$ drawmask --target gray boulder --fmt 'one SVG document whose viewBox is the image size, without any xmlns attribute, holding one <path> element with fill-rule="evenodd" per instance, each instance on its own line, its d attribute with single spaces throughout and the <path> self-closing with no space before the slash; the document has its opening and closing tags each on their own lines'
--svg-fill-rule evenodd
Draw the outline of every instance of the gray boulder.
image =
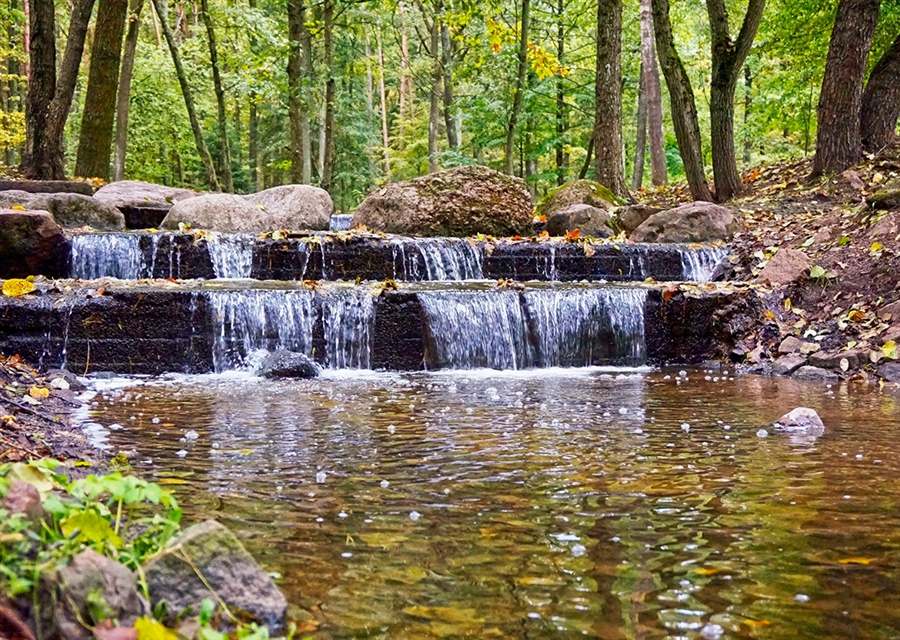
<svg viewBox="0 0 900 640">
<path fill-rule="evenodd" d="M 16 190 L 34 194 L 35 193 L 76 193 L 87 196 L 91 196 L 94 190 L 92 185 L 89 181 L 75 180 L 0 180 L 0 192 L 10 190 Z"/>
<path fill-rule="evenodd" d="M 68 566 L 59 570 L 54 581 L 56 588 L 56 605 L 55 622 L 59 635 L 66 640 L 88 640 L 94 637 L 91 629 L 85 627 L 82 622 L 94 626 L 105 620 L 115 621 L 122 627 L 132 626 L 137 619 L 149 613 L 149 607 L 137 590 L 137 576 L 124 566 L 91 550 L 85 550 L 76 555 Z"/>
<path fill-rule="evenodd" d="M 174 203 L 200 195 L 199 193 L 188 189 L 177 188 L 140 181 L 124 180 L 110 183 L 100 188 L 94 195 L 95 199 L 117 208 L 124 213 L 127 228 L 143 228 L 158 227 Z"/>
<path fill-rule="evenodd" d="M 177 229 L 182 222 L 194 228 L 227 233 L 249 233 L 267 231 L 283 228 L 269 223 L 269 216 L 263 209 L 250 203 L 241 196 L 229 194 L 208 194 L 176 202 L 161 223 L 162 228 Z"/>
<path fill-rule="evenodd" d="M 260 364 L 258 375 L 268 378 L 313 378 L 318 376 L 320 372 L 318 365 L 309 357 L 304 354 L 285 350 L 278 350 L 267 355 Z"/>
<path fill-rule="evenodd" d="M 774 424 L 775 429 L 797 435 L 818 437 L 824 434 L 825 428 L 821 419 L 818 415 L 815 410 L 803 407 L 798 407 L 778 419 Z"/>
<path fill-rule="evenodd" d="M 580 204 L 588 205 L 601 210 L 610 210 L 614 205 L 623 203 L 621 199 L 616 197 L 608 188 L 598 182 L 585 179 L 580 179 L 563 184 L 549 192 L 536 208 L 535 214 L 547 216 L 548 220 L 552 215 L 573 205 Z"/>
<path fill-rule="evenodd" d="M 249 202 L 262 208 L 269 217 L 271 229 L 282 229 L 297 230 L 301 229 L 318 230 L 325 230 L 329 228 L 334 207 L 330 195 L 323 189 L 308 185 L 289 184 L 271 188 L 260 192 L 243 196 Z"/>
<path fill-rule="evenodd" d="M 771 365 L 770 374 L 778 376 L 785 376 L 789 375 L 806 363 L 806 357 L 798 354 L 789 354 L 779 358 Z"/>
<path fill-rule="evenodd" d="M 831 371 L 818 367 L 806 365 L 808 366 L 802 366 L 793 373 L 791 377 L 797 379 L 808 380 L 831 381 L 839 380 L 839 376 Z"/>
<path fill-rule="evenodd" d="M 777 285 L 787 285 L 799 281 L 810 267 L 809 257 L 803 251 L 787 248 L 781 248 L 776 252 L 757 276 L 757 282 L 767 282 Z"/>
<path fill-rule="evenodd" d="M 60 226 L 70 228 L 89 226 L 99 230 L 113 231 L 125 229 L 125 220 L 123 214 L 113 207 L 91 197 L 75 193 L 46 193 L 33 194 L 22 191 L 0 191 L 0 207 L 7 208 L 14 206 L 22 206 L 29 210 L 48 210 Z"/>
<path fill-rule="evenodd" d="M 892 383 L 900 383 L 900 363 L 892 362 L 891 362 L 880 365 L 877 370 L 878 374 L 886 381 Z"/>
<path fill-rule="evenodd" d="M 619 208 L 615 210 L 616 223 L 619 229 L 629 235 L 649 218 L 655 214 L 660 213 L 665 210 L 659 208 L 641 204 L 637 204 Z"/>
<path fill-rule="evenodd" d="M 809 360 L 810 365 L 817 367 L 829 369 L 839 369 L 843 370 L 842 361 L 846 360 L 846 369 L 853 369 L 868 363 L 868 350 L 860 349 L 852 349 L 848 350 L 840 350 L 821 352 L 817 352 L 810 355 Z"/>
<path fill-rule="evenodd" d="M 276 635 L 284 629 L 287 604 L 285 598 L 275 585 L 271 578 L 254 560 L 233 533 L 216 521 L 208 520 L 187 529 L 143 567 L 151 599 L 154 605 L 165 600 L 170 623 L 187 608 L 198 613 L 203 599 L 217 597 L 239 618 L 249 618 L 265 625 Z"/>
<path fill-rule="evenodd" d="M 613 235 L 612 231 L 608 224 L 612 221 L 612 216 L 609 211 L 584 204 L 573 204 L 548 216 L 546 223 L 546 229 L 550 236 L 563 236 L 568 232 L 580 230 L 582 236 L 591 236 L 597 238 L 607 238 Z"/>
<path fill-rule="evenodd" d="M 351 228 L 362 224 L 371 230 L 408 235 L 433 236 L 465 236 L 481 233 L 498 236 L 525 235 L 531 227 L 533 208 L 530 192 L 523 180 L 481 166 L 465 166 L 438 172 L 403 182 L 388 184 L 368 196 L 357 209 L 351 222 Z"/>
<path fill-rule="evenodd" d="M 683 243 L 710 242 L 718 240 L 727 241 L 732 238 L 738 227 L 738 220 L 729 209 L 711 203 L 698 201 L 654 214 L 636 228 L 629 238 L 636 242 Z"/>
<path fill-rule="evenodd" d="M 41 211 L 0 209 L 0 278 L 22 278 L 32 275 L 43 275 L 56 278 L 65 277 L 68 270 L 70 244 L 60 227 L 49 212 Z"/>
</svg>

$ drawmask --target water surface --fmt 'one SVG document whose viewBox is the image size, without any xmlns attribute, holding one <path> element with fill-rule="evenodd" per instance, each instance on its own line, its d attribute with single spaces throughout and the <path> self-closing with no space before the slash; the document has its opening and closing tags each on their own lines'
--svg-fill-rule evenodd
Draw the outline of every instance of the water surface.
<svg viewBox="0 0 900 640">
<path fill-rule="evenodd" d="M 468 371 L 427 374 L 332 373 L 315 381 L 266 381 L 240 374 L 131 381 L 102 390 L 83 419 L 111 448 L 135 451 L 135 468 L 174 486 L 190 521 L 214 516 L 232 527 L 267 568 L 279 572 L 289 601 L 312 612 L 321 625 L 314 637 L 681 638 L 899 638 L 900 514 L 900 394 L 874 387 L 822 384 L 698 371 L 613 371 L 576 369 L 515 372 Z M 828 431 L 815 442 L 775 435 L 770 422 L 797 405 L 818 409 Z"/>
</svg>

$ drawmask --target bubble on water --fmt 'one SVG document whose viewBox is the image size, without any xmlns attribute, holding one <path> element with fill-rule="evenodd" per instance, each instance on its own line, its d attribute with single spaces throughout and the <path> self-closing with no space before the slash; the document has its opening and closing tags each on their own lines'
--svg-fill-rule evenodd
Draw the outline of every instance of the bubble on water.
<svg viewBox="0 0 900 640">
<path fill-rule="evenodd" d="M 186 450 L 182 449 L 178 451 L 177 450 L 176 455 L 183 458 L 183 457 L 187 456 L 188 452 Z"/>
<path fill-rule="evenodd" d="M 345 558 L 349 558 L 353 556 L 352 552 L 344 552 L 340 555 Z"/>
<path fill-rule="evenodd" d="M 767 430 L 765 429 L 759 429 L 756 433 L 757 436 L 761 438 L 765 438 L 769 435 Z"/>
<path fill-rule="evenodd" d="M 670 380 L 671 378 L 671 376 L 669 375 L 665 375 L 663 379 L 666 380 Z"/>
<path fill-rule="evenodd" d="M 628 413 L 628 409 L 626 407 L 622 407 L 618 409 L 618 413 L 622 415 L 624 415 Z"/>
<path fill-rule="evenodd" d="M 196 440 L 199 438 L 199 434 L 197 431 L 193 430 L 189 430 L 184 434 L 184 438 L 188 440 Z"/>
<path fill-rule="evenodd" d="M 315 477 L 316 482 L 320 484 L 325 483 L 327 478 L 327 473 L 323 470 L 317 473 Z"/>
<path fill-rule="evenodd" d="M 863 459 L 863 454 L 856 454 L 855 458 L 859 460 L 862 459 Z"/>
<path fill-rule="evenodd" d="M 409 516 L 412 521 L 417 521 L 421 518 L 421 514 L 420 513 L 416 511 L 412 511 L 409 515 Z"/>
<path fill-rule="evenodd" d="M 449 495 L 451 491 L 450 490 L 449 488 L 445 488 L 443 491 L 443 492 L 445 495 Z"/>
<path fill-rule="evenodd" d="M 388 487 L 390 484 L 388 480 L 382 480 L 380 484 L 381 488 L 388 488 Z"/>
<path fill-rule="evenodd" d="M 154 424 L 158 424 L 160 423 L 160 419 L 157 417 L 155 417 L 151 419 L 151 422 Z"/>
<path fill-rule="evenodd" d="M 320 523 L 324 522 L 324 519 L 321 517 L 317 517 L 315 521 L 318 523 Z"/>
<path fill-rule="evenodd" d="M 453 394 L 457 393 L 458 388 L 457 387 L 455 384 L 451 384 L 448 388 L 448 392 Z"/>
<path fill-rule="evenodd" d="M 682 423 L 680 426 L 682 430 L 686 433 L 688 433 L 690 430 L 690 425 L 687 423 Z"/>
<path fill-rule="evenodd" d="M 533 619 L 540 619 L 541 615 L 537 612 L 529 612 L 527 615 L 528 618 Z"/>
<path fill-rule="evenodd" d="M 809 602 L 810 599 L 808 595 L 801 593 L 799 593 L 795 595 L 794 599 L 796 602 L 803 603 Z"/>
<path fill-rule="evenodd" d="M 700 635 L 707 640 L 717 640 L 723 636 L 726 630 L 720 625 L 713 623 L 708 623 L 700 630 Z"/>
<path fill-rule="evenodd" d="M 687 372 L 684 370 L 680 370 L 678 374 L 679 377 L 683 377 L 682 378 L 687 376 Z"/>
<path fill-rule="evenodd" d="M 389 424 L 391 425 L 388 425 L 387 430 L 389 434 L 394 434 L 396 429 L 394 425 L 393 424 Z"/>
<path fill-rule="evenodd" d="M 338 517 L 343 519 L 348 517 L 348 515 L 346 512 L 342 511 L 340 513 L 339 511 Z"/>
<path fill-rule="evenodd" d="M 607 411 L 603 413 L 603 417 L 610 417 L 611 415 L 611 413 Z"/>
</svg>

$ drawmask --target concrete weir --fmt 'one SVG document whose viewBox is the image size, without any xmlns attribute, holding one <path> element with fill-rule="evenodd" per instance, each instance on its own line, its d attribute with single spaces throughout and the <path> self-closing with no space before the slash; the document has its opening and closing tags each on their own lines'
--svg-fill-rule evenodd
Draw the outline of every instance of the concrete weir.
<svg viewBox="0 0 900 640">
<path fill-rule="evenodd" d="M 729 351 L 729 321 L 755 303 L 756 295 L 744 287 L 713 285 L 686 285 L 663 294 L 663 285 L 534 284 L 500 287 L 493 283 L 422 283 L 397 286 L 336 284 L 305 286 L 298 283 L 261 282 L 249 287 L 246 281 L 125 283 L 104 279 L 94 282 L 56 281 L 23 298 L 0 298 L 0 352 L 19 354 L 44 368 L 64 367 L 76 373 L 103 371 L 136 374 L 173 372 L 202 373 L 247 367 L 258 349 L 285 348 L 309 354 L 328 368 L 407 370 L 486 367 L 508 369 L 566 366 L 660 364 L 670 362 L 696 363 Z"/>
<path fill-rule="evenodd" d="M 602 243 L 589 245 L 552 240 L 482 241 L 454 238 L 417 238 L 356 234 L 300 234 L 278 240 L 248 236 L 216 234 L 144 233 L 75 234 L 72 241 L 71 277 L 80 278 L 115 277 L 126 278 L 250 278 L 260 280 L 379 280 L 416 281 L 502 279 L 549 281 L 640 281 L 650 278 L 660 281 L 709 281 L 716 263 L 727 255 L 726 248 L 707 245 Z"/>
</svg>

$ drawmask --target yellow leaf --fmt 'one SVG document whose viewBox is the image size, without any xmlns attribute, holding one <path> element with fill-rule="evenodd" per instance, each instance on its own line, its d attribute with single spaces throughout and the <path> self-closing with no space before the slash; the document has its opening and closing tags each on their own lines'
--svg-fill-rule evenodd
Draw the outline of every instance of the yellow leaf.
<svg viewBox="0 0 900 640">
<path fill-rule="evenodd" d="M 120 537 L 113 531 L 108 521 L 96 511 L 91 510 L 77 511 L 60 522 L 60 528 L 67 538 L 78 532 L 77 541 L 99 544 L 111 543 L 116 548 L 120 548 L 122 544 Z"/>
<path fill-rule="evenodd" d="M 866 319 L 866 314 L 860 310 L 856 309 L 850 311 L 847 315 L 847 319 L 856 322 L 861 322 Z"/>
<path fill-rule="evenodd" d="M 715 575 L 715 574 L 732 572 L 734 570 L 729 567 L 713 567 L 709 568 L 703 567 L 699 567 L 695 571 L 698 575 L 705 576 Z"/>
<path fill-rule="evenodd" d="M 24 206 L 20 205 L 15 205 L 9 208 L 12 210 L 22 211 L 26 210 Z"/>
<path fill-rule="evenodd" d="M 896 341 L 891 340 L 891 341 L 886 342 L 882 345 L 881 350 L 885 357 L 894 360 L 898 359 L 898 346 Z"/>
<path fill-rule="evenodd" d="M 882 243 L 876 241 L 871 245 L 870 250 L 871 253 L 876 253 L 880 251 L 884 248 Z"/>
<path fill-rule="evenodd" d="M 135 621 L 134 627 L 137 632 L 138 640 L 178 640 L 177 634 L 163 625 L 159 622 L 149 617 L 142 617 Z"/>
<path fill-rule="evenodd" d="M 33 283 L 25 279 L 12 278 L 5 281 L 2 287 L 2 293 L 7 296 L 12 297 L 22 296 L 35 290 L 35 287 Z"/>
<path fill-rule="evenodd" d="M 50 394 L 49 389 L 41 387 L 36 386 L 32 386 L 29 391 L 30 396 L 36 399 L 43 399 L 48 398 Z"/>
<path fill-rule="evenodd" d="M 785 310 L 790 311 L 792 306 L 792 302 L 790 298 L 788 298 L 783 302 Z"/>
<path fill-rule="evenodd" d="M 848 558 L 840 559 L 838 563 L 846 565 L 852 564 L 863 565 L 869 565 L 876 560 L 876 558 L 858 557 L 850 557 Z"/>
</svg>

